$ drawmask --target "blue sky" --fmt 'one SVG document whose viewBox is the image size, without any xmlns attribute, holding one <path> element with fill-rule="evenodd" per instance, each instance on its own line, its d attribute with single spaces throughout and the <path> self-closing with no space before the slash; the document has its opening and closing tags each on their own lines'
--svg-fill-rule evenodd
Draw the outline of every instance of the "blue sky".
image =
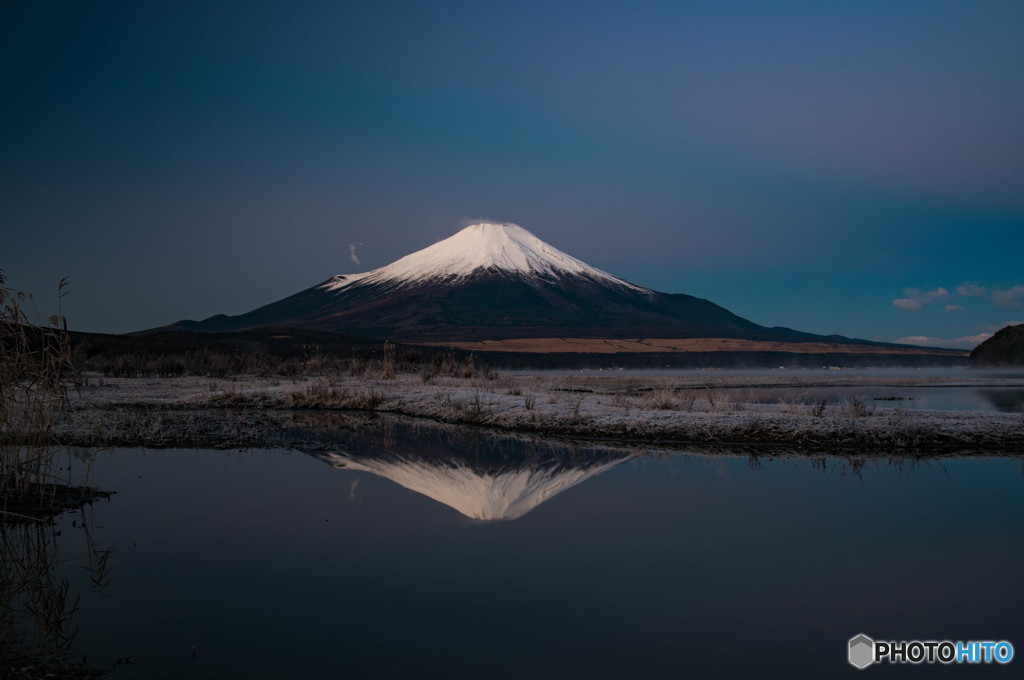
<svg viewBox="0 0 1024 680">
<path fill-rule="evenodd" d="M 1024 317 L 1024 2 L 763 2 L 340 3 L 18 3 L 0 6 L 0 263 L 12 286 L 32 290 L 45 312 L 61 277 L 70 277 L 73 293 L 64 303 L 72 328 L 119 333 L 217 313 L 241 313 L 341 273 L 376 268 L 451 234 L 475 218 L 516 222 L 562 250 L 622 277 L 661 290 L 702 296 L 758 323 L 882 340 L 916 338 L 968 347 L 1002 325 Z"/>
</svg>

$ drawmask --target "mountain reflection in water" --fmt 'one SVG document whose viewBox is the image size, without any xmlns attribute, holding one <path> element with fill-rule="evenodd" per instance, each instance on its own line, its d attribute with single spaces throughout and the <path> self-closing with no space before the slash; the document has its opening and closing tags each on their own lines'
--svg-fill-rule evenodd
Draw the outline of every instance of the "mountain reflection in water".
<svg viewBox="0 0 1024 680">
<path fill-rule="evenodd" d="M 412 424 L 386 419 L 359 424 L 359 443 L 308 452 L 337 469 L 366 472 L 376 475 L 452 508 L 468 518 L 485 521 L 512 520 L 522 517 L 544 502 L 588 479 L 638 455 L 621 449 L 580 448 L 559 443 L 436 425 Z M 351 421 L 321 421 L 315 427 L 318 441 L 336 441 L 350 433 Z"/>
<path fill-rule="evenodd" d="M 589 478 L 616 466 L 630 457 L 603 456 L 599 458 L 574 462 L 557 458 L 522 460 L 520 464 L 491 467 L 456 457 L 410 459 L 383 455 L 377 456 L 357 456 L 343 452 L 315 454 L 335 468 L 368 472 L 388 479 L 410 490 L 427 496 L 454 509 L 469 518 L 480 520 L 513 520 L 523 516 L 545 501 Z"/>
</svg>

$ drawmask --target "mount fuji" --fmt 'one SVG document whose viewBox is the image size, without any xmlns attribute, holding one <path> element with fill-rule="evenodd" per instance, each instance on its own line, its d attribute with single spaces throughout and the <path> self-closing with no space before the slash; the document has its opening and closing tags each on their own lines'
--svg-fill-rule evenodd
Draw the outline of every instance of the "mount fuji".
<svg viewBox="0 0 1024 680">
<path fill-rule="evenodd" d="M 822 341 L 823 337 L 783 328 L 769 328 L 750 322 L 709 301 L 692 296 L 658 292 L 624 280 L 589 265 L 549 245 L 515 223 L 482 223 L 469 226 L 448 238 L 371 272 L 333 276 L 324 282 L 286 298 L 237 316 L 216 315 L 201 321 L 181 321 L 158 330 L 222 332 L 286 326 L 415 342 L 454 342 L 549 338 L 726 338 L 785 342 Z"/>
<path fill-rule="evenodd" d="M 448 238 L 373 271 L 336 276 L 294 295 L 236 316 L 217 315 L 201 321 L 186 320 L 142 333 L 173 331 L 225 334 L 282 327 L 424 345 L 447 345 L 471 351 L 590 354 L 749 353 L 893 355 L 966 356 L 965 352 L 920 348 L 806 333 L 782 327 L 762 327 L 707 300 L 683 294 L 662 293 L 630 282 L 589 265 L 549 245 L 518 225 L 507 223 L 474 223 Z"/>
</svg>

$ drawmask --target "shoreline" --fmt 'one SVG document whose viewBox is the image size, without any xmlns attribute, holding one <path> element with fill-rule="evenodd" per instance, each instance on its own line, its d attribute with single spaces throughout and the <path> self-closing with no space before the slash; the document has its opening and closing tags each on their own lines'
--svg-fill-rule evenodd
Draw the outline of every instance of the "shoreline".
<svg viewBox="0 0 1024 680">
<path fill-rule="evenodd" d="M 794 388 L 793 376 L 679 376 L 652 378 L 509 375 L 464 378 L 445 375 L 428 378 L 401 373 L 393 377 L 316 376 L 291 379 L 246 376 L 234 379 L 188 378 L 91 378 L 71 398 L 71 407 L 53 432 L 54 443 L 71 446 L 114 446 L 247 448 L 310 445 L 301 423 L 317 417 L 391 415 L 454 426 L 467 426 L 527 436 L 667 449 L 725 449 L 748 448 L 799 453 L 855 453 L 861 455 L 1024 454 L 1024 412 L 916 410 L 899 407 L 877 408 L 857 395 L 839 402 L 784 400 L 772 404 L 752 399 L 749 390 Z M 1020 379 L 989 380 L 873 379 L 837 375 L 834 381 L 818 376 L 795 384 L 798 389 L 840 388 L 866 391 L 879 385 L 909 387 L 971 386 L 1024 387 Z"/>
</svg>

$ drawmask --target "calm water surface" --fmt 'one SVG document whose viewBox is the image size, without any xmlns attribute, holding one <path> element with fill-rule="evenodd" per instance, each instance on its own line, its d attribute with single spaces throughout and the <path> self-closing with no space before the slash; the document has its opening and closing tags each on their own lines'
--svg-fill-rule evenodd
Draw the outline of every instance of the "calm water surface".
<svg viewBox="0 0 1024 680">
<path fill-rule="evenodd" d="M 846 662 L 846 641 L 861 631 L 877 639 L 1007 639 L 1019 650 L 1012 668 L 983 668 L 1007 678 L 1024 663 L 1024 482 L 1020 458 L 949 460 L 927 464 L 692 455 L 577 449 L 463 432 L 388 424 L 341 433 L 315 453 L 117 450 L 99 456 L 94 480 L 117 495 L 93 507 L 90 530 L 97 546 L 111 549 L 104 587 L 91 583 L 81 515 L 65 515 L 58 523 L 59 572 L 80 598 L 72 653 L 103 665 L 130 660 L 114 669 L 113 678 L 310 678 L 343 677 L 532 678 L 599 677 L 861 677 Z M 872 676 L 964 675 L 964 668 L 874 667 Z"/>
</svg>

